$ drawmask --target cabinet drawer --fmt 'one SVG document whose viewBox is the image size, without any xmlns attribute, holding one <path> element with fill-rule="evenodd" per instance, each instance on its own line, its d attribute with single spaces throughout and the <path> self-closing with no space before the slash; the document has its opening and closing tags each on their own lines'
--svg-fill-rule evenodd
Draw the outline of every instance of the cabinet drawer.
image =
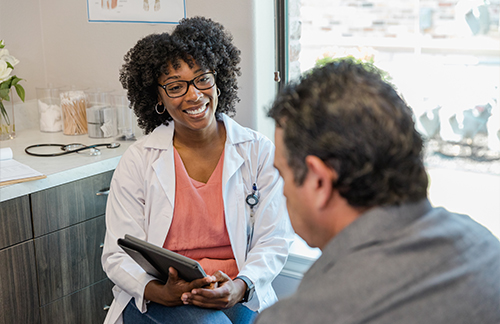
<svg viewBox="0 0 500 324">
<path fill-rule="evenodd" d="M 0 304 L 1 308 L 0 320 L 0 324 L 15 324 L 40 323 L 40 319 L 37 287 L 36 280 L 36 271 L 34 249 L 32 240 L 25 242 L 0 251 Z"/>
<path fill-rule="evenodd" d="M 28 196 L 24 196 L 6 201 L 0 203 L 0 249 L 19 243 L 33 237 L 30 210 L 30 205 Z"/>
<path fill-rule="evenodd" d="M 81 223 L 49 234 L 35 239 L 37 266 L 39 280 L 40 302 L 42 306 L 90 285 L 107 277 L 101 267 L 102 244 L 104 240 L 105 230 L 105 220 L 103 215 L 98 217 Z"/>
<path fill-rule="evenodd" d="M 107 195 L 98 194 L 109 188 L 110 183 L 113 171 L 110 171 L 70 183 L 31 194 L 33 223 L 35 237 L 37 237 L 54 231 L 86 220 L 104 214 L 107 199 Z"/>
<path fill-rule="evenodd" d="M 112 290 L 113 284 L 110 280 L 106 279 L 91 286 L 42 307 L 40 311 L 43 324 L 65 324 L 69 323 L 76 324 L 88 324 L 103 323 L 107 313 L 106 306 L 111 304 L 113 299 Z"/>
</svg>

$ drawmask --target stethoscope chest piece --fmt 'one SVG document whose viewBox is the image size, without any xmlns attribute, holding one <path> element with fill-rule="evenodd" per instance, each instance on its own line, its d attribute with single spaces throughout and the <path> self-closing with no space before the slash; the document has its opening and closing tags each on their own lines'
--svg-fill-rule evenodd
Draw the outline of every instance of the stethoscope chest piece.
<svg viewBox="0 0 500 324">
<path fill-rule="evenodd" d="M 258 196 L 254 193 L 250 193 L 252 194 L 247 195 L 246 199 L 246 203 L 251 207 L 253 207 L 257 205 L 259 201 L 259 200 Z"/>
<path fill-rule="evenodd" d="M 95 148 L 91 148 L 90 150 L 89 148 L 89 153 L 87 153 L 91 156 L 96 156 L 101 155 L 101 151 L 99 149 Z M 79 153 L 78 151 L 77 153 Z"/>
<path fill-rule="evenodd" d="M 246 203 L 252 208 L 256 206 L 259 202 L 260 194 L 257 188 L 257 185 L 254 183 L 252 187 L 252 193 L 251 193 L 246 196 Z"/>
</svg>

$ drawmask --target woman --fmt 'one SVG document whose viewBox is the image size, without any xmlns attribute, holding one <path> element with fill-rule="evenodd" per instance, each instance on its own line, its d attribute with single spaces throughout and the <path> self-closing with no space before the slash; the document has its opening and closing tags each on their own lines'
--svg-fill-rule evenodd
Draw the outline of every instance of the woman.
<svg viewBox="0 0 500 324">
<path fill-rule="evenodd" d="M 234 115 L 238 99 L 236 77 L 241 73 L 238 66 L 240 52 L 232 43 L 232 38 L 221 25 L 208 19 L 198 17 L 182 20 L 172 34 L 155 34 L 143 38 L 126 55 L 120 78 L 141 126 L 147 135 L 132 145 L 123 155 L 112 180 L 106 215 L 107 230 L 102 260 L 107 275 L 116 285 L 113 290 L 115 297 L 105 323 L 202 323 L 251 323 L 258 311 L 276 302 L 276 297 L 271 282 L 283 268 L 293 236 L 282 194 L 282 181 L 273 166 L 274 146 L 267 138 L 238 124 L 226 115 Z M 131 235 L 190 257 L 200 262 L 208 277 L 190 282 L 180 279 L 175 269 L 170 269 L 168 282 L 164 284 L 148 274 L 117 246 L 117 240 L 126 234 Z"/>
</svg>

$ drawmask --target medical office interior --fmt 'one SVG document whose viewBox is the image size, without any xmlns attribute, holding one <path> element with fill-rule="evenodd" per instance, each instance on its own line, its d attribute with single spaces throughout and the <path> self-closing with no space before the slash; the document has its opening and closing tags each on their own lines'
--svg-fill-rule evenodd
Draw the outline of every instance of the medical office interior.
<svg viewBox="0 0 500 324">
<path fill-rule="evenodd" d="M 280 71 L 281 83 L 295 79 L 309 69 L 330 59 L 349 55 L 373 63 L 385 71 L 413 109 L 419 130 L 426 139 L 426 162 L 430 180 L 429 194 L 432 204 L 468 214 L 500 238 L 500 29 L 499 24 L 500 0 L 410 0 L 398 1 L 376 0 L 223 0 L 217 1 L 185 0 L 186 17 L 205 16 L 221 23 L 231 32 L 242 56 L 236 121 L 243 125 L 258 130 L 273 140 L 274 124 L 264 115 L 279 88 L 275 72 Z M 54 88 L 61 92 L 71 89 L 108 93 L 116 97 L 124 96 L 118 77 L 124 54 L 144 35 L 172 30 L 175 25 L 170 23 L 89 22 L 87 1 L 39 0 L 12 1 L 0 0 L 0 36 L 10 53 L 19 60 L 14 70 L 26 92 L 25 102 L 13 94 L 16 132 L 14 139 L 0 141 L 0 148 L 12 148 L 14 159 L 41 172 L 47 178 L 0 186 L 0 323 L 101 323 L 112 300 L 112 284 L 106 277 L 100 264 L 101 246 L 104 236 L 104 211 L 110 179 L 121 155 L 142 131 L 133 123 L 127 134 L 118 131 L 112 136 L 66 135 L 62 132 L 41 131 L 39 97 L 40 88 Z M 320 253 L 297 238 L 285 268 L 273 283 L 281 299 L 294 291 L 303 274 Z M 87 145 L 117 141 L 122 145 L 115 149 L 102 148 L 97 156 L 85 152 L 53 157 L 35 157 L 27 155 L 24 150 L 28 146 L 40 143 L 82 143 Z M 129 0 L 103 1 L 112 10 Z M 159 0 L 161 8 L 166 8 L 168 0 Z M 155 4 L 150 0 L 148 10 L 154 10 Z"/>
</svg>

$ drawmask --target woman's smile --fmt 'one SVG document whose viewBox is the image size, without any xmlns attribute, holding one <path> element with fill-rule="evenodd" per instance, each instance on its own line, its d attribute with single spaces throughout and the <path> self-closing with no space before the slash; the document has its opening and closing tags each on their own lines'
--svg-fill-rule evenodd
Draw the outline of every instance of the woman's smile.
<svg viewBox="0 0 500 324">
<path fill-rule="evenodd" d="M 208 103 L 207 103 L 198 107 L 190 108 L 183 111 L 193 117 L 197 117 L 202 115 L 207 111 L 208 107 Z"/>
</svg>

